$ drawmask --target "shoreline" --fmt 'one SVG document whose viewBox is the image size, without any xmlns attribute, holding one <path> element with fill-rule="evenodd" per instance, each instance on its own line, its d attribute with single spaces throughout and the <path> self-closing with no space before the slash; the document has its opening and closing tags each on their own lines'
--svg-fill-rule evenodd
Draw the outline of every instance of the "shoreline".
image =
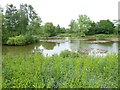
<svg viewBox="0 0 120 90">
<path fill-rule="evenodd" d="M 120 41 L 120 38 L 118 38 L 114 37 L 116 38 L 112 37 L 113 38 L 108 37 L 110 38 L 98 39 L 94 36 L 88 36 L 84 37 L 67 37 L 70 38 L 70 40 L 79 40 L 92 41 L 96 43 L 101 43 L 110 42 L 114 41 L 113 42 L 115 41 L 116 42 Z M 56 37 L 48 37 L 48 39 L 46 40 L 40 40 L 40 41 L 53 42 L 66 42 L 70 41 L 62 38 L 67 38 L 65 37 L 60 37 L 54 36 Z"/>
</svg>

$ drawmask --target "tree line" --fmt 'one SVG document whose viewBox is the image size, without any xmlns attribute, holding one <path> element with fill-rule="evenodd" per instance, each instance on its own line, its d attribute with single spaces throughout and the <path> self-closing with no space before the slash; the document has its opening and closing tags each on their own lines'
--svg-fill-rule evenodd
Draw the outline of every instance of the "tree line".
<svg viewBox="0 0 120 90">
<path fill-rule="evenodd" d="M 88 35 L 103 34 L 113 34 L 118 35 L 119 32 L 120 34 L 120 28 L 119 30 L 120 26 L 120 20 L 114 20 L 113 22 L 108 19 L 106 20 L 100 20 L 99 22 L 95 22 L 91 20 L 90 19 L 87 15 L 79 15 L 78 19 L 76 20 L 71 20 L 70 25 L 69 23 L 70 30 L 69 31 L 70 33 L 74 33 L 78 32 L 78 34 L 80 34 L 82 36 Z"/>
<path fill-rule="evenodd" d="M 6 10 L 3 10 L 1 6 L 0 9 L 2 17 L 2 42 L 3 44 L 12 45 L 23 45 L 39 41 L 38 35 L 40 37 L 47 37 L 56 36 L 60 34 L 69 33 L 74 33 L 78 34 L 78 36 L 92 35 L 97 34 L 118 34 L 120 31 L 118 29 L 120 26 L 119 20 L 115 20 L 114 23 L 109 20 L 100 20 L 99 22 L 95 22 L 91 20 L 90 19 L 87 15 L 79 15 L 78 19 L 76 20 L 71 20 L 69 25 L 69 29 L 64 28 L 59 25 L 55 26 L 52 22 L 47 22 L 43 25 L 41 25 L 42 21 L 42 20 L 35 11 L 32 5 L 22 4 L 21 3 L 18 10 L 13 4 L 9 4 L 7 5 L 6 6 Z"/>
</svg>

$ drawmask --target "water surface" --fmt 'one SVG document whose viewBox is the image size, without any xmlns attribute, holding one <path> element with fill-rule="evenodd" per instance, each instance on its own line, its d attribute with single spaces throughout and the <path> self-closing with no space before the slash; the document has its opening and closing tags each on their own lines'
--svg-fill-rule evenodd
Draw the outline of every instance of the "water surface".
<svg viewBox="0 0 120 90">
<path fill-rule="evenodd" d="M 109 53 L 118 53 L 118 43 L 120 43 L 120 42 L 115 42 L 99 43 L 91 43 L 91 41 L 87 40 L 74 39 L 70 38 L 66 38 L 64 39 L 63 40 L 63 41 L 66 40 L 65 42 L 44 42 L 44 41 L 37 43 L 32 44 L 24 46 L 3 46 L 2 49 L 2 53 L 3 55 L 7 54 L 11 55 L 20 54 L 22 53 L 23 54 L 33 53 L 37 51 L 41 51 L 45 56 L 48 55 L 46 56 L 50 56 L 54 54 L 60 54 L 61 51 L 68 50 L 78 52 L 76 51 L 87 49 L 101 49 L 107 51 Z M 53 39 L 51 40 L 55 40 L 57 39 Z"/>
</svg>

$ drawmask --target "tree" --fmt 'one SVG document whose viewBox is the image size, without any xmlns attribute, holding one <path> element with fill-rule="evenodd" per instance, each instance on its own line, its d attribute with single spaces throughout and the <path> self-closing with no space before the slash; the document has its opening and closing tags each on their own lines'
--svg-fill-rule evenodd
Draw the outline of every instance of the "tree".
<svg viewBox="0 0 120 90">
<path fill-rule="evenodd" d="M 20 34 L 21 34 L 25 35 L 27 31 L 27 26 L 29 22 L 28 12 L 28 8 L 27 4 L 20 4 L 20 8 L 17 13 L 18 18 L 18 22 L 17 26 L 18 24 L 17 29 L 19 33 Z"/>
<path fill-rule="evenodd" d="M 112 34 L 114 29 L 114 24 L 109 20 L 100 20 L 100 22 L 98 22 L 98 24 L 96 34 Z"/>
<path fill-rule="evenodd" d="M 91 26 L 91 22 L 90 18 L 86 15 L 79 15 L 79 18 L 77 19 L 78 23 L 78 32 L 81 36 L 85 36 L 85 33 L 89 31 L 89 29 Z"/>
<path fill-rule="evenodd" d="M 28 13 L 29 23 L 27 27 L 28 30 L 32 35 L 39 34 L 41 22 L 42 22 L 41 18 L 39 17 L 38 16 L 34 10 L 34 8 L 30 5 L 28 5 Z"/>
<path fill-rule="evenodd" d="M 16 16 L 17 12 L 17 11 L 16 7 L 11 4 L 6 6 L 6 10 L 4 18 L 4 25 L 5 27 L 3 30 L 4 33 L 4 29 L 8 30 L 7 31 L 8 34 L 9 32 L 9 36 L 16 36 L 17 34 L 17 30 L 16 29 L 17 25 L 16 24 L 18 20 Z"/>
<path fill-rule="evenodd" d="M 65 33 L 65 29 L 66 28 L 60 27 L 59 23 L 55 28 L 55 30 L 56 34 Z"/>
<path fill-rule="evenodd" d="M 3 10 L 0 6 L 0 37 L 2 37 L 2 23 L 3 13 L 2 15 Z M 0 41 L 2 40 L 1 38 Z M 1 46 L 1 42 L 0 44 Z"/>
<path fill-rule="evenodd" d="M 78 30 L 78 25 L 76 21 L 75 20 L 71 20 L 69 27 L 70 27 L 70 31 L 71 33 L 79 31 Z"/>
<path fill-rule="evenodd" d="M 56 30 L 57 35 L 58 34 L 61 33 L 61 29 L 59 23 L 55 28 Z"/>
<path fill-rule="evenodd" d="M 91 23 L 91 27 L 90 27 L 88 32 L 85 33 L 88 35 L 92 35 L 96 34 L 97 28 L 97 23 L 93 22 Z"/>
<path fill-rule="evenodd" d="M 55 27 L 51 22 L 47 22 L 46 24 L 45 22 L 44 28 L 44 32 L 45 36 L 49 37 L 50 36 L 55 36 L 56 35 L 55 31 Z"/>
<path fill-rule="evenodd" d="M 11 4 L 9 5 L 7 5 L 6 8 L 5 14 L 1 15 L 3 16 L 2 22 L 3 20 L 2 27 L 2 42 L 6 43 L 10 37 L 11 37 L 15 38 L 14 37 L 22 35 L 26 37 L 32 37 L 32 35 L 38 35 L 40 32 L 40 28 L 41 22 L 42 22 L 40 17 L 38 17 L 38 16 L 34 10 L 34 9 L 31 5 L 23 4 L 20 5 L 20 9 L 16 9 L 16 7 Z"/>
<path fill-rule="evenodd" d="M 61 33 L 65 33 L 66 32 L 66 28 L 65 27 L 61 27 Z"/>
<path fill-rule="evenodd" d="M 17 29 L 17 24 L 16 24 L 18 21 L 16 16 L 17 12 L 17 11 L 16 7 L 11 4 L 6 6 L 6 10 L 4 14 L 3 13 L 2 11 L 2 42 L 3 44 L 7 41 L 9 37 L 12 37 L 18 35 L 17 31 L 16 27 Z"/>
<path fill-rule="evenodd" d="M 34 10 L 34 8 L 30 5 L 25 4 L 21 4 L 20 6 L 19 15 L 20 19 L 19 20 L 19 27 L 22 35 L 23 34 L 28 34 L 33 35 L 38 34 L 40 27 L 42 21 L 40 17 L 38 17 L 38 16 Z"/>
<path fill-rule="evenodd" d="M 27 25 L 27 27 L 29 34 L 34 35 L 38 35 L 40 32 L 41 19 L 39 17 L 37 18 L 32 21 L 31 21 L 29 25 Z"/>
</svg>

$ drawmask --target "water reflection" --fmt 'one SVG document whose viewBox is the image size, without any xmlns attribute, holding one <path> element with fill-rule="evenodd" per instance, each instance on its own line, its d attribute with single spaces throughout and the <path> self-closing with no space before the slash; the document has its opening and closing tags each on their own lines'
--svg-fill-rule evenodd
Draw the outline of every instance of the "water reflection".
<svg viewBox="0 0 120 90">
<path fill-rule="evenodd" d="M 41 42 L 41 44 L 44 48 L 48 50 L 52 50 L 56 45 L 56 43 L 54 42 Z"/>
<path fill-rule="evenodd" d="M 60 52 L 66 50 L 70 50 L 71 51 L 70 47 L 70 43 L 69 42 L 65 42 L 65 43 L 56 44 L 56 46 L 53 46 L 55 47 L 51 50 L 49 50 L 43 47 L 43 45 L 41 45 L 39 49 L 40 49 L 45 56 L 48 55 L 46 56 L 50 56 L 54 54 L 60 54 Z M 41 48 L 42 46 L 42 50 Z"/>
<path fill-rule="evenodd" d="M 67 38 L 67 41 L 65 42 L 55 43 L 57 42 L 42 42 L 29 45 L 25 46 L 3 46 L 2 51 L 3 55 L 6 54 L 10 54 L 14 55 L 15 54 L 19 54 L 24 53 L 22 54 L 32 53 L 37 51 L 41 51 L 46 57 L 46 55 L 50 56 L 54 54 L 60 54 L 60 52 L 64 50 L 77 51 L 84 49 L 92 49 L 90 48 L 95 49 L 102 49 L 109 52 L 113 52 L 118 53 L 118 42 L 112 42 L 99 44 L 89 43 L 89 41 L 78 40 L 74 40 Z"/>
</svg>

